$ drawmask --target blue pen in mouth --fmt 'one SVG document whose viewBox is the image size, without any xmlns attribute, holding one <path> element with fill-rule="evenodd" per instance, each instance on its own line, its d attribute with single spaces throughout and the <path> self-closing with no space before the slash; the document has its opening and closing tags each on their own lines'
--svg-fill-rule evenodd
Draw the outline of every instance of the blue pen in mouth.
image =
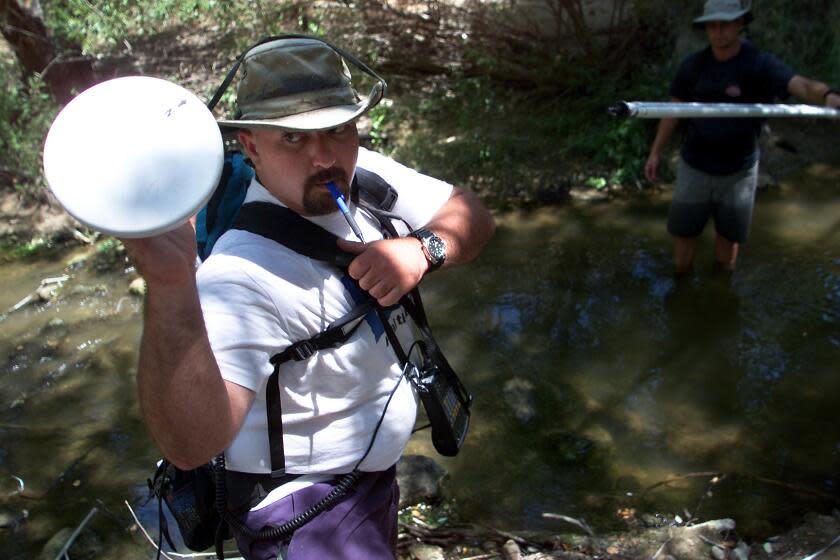
<svg viewBox="0 0 840 560">
<path fill-rule="evenodd" d="M 353 232 L 361 242 L 365 243 L 361 230 L 350 212 L 350 211 L 343 196 L 334 182 L 330 181 L 326 185 L 333 197 L 339 209 Z"/>
</svg>

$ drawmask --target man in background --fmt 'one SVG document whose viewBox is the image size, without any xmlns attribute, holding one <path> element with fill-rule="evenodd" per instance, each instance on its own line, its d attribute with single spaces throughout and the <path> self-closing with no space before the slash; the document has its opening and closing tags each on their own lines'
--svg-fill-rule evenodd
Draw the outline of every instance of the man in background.
<svg viewBox="0 0 840 560">
<path fill-rule="evenodd" d="M 748 237 L 755 198 L 760 154 L 758 141 L 763 120 L 748 118 L 727 119 L 723 118 L 689 119 L 665 118 L 660 122 L 644 168 L 645 178 L 655 182 L 662 152 L 679 126 L 684 130 L 677 172 L 677 181 L 668 216 L 668 230 L 674 238 L 673 257 L 675 275 L 684 276 L 692 269 L 697 237 L 701 234 L 710 216 L 714 220 L 716 232 L 714 258 L 716 270 L 734 271 L 740 246 Z M 706 48 L 687 57 L 682 63 L 670 89 L 671 100 L 677 102 L 739 103 L 769 103 L 792 95 L 810 104 L 840 107 L 840 94 L 824 83 L 808 79 L 796 74 L 778 58 L 757 48 L 750 42 L 741 38 L 741 32 L 753 18 L 749 2 L 745 7 L 740 0 L 707 0 L 702 15 L 694 20 L 694 27 L 704 27 L 709 43 Z"/>
</svg>

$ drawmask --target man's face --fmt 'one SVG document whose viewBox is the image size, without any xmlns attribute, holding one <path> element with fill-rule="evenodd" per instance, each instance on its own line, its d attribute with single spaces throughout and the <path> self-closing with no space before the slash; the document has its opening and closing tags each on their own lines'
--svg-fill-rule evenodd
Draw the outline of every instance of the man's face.
<svg viewBox="0 0 840 560">
<path fill-rule="evenodd" d="M 336 204 L 325 183 L 333 181 L 345 197 L 349 197 L 349 186 L 355 169 L 358 152 L 358 132 L 354 122 L 325 131 L 311 132 L 298 132 L 272 128 L 258 128 L 240 131 L 239 140 L 246 153 L 253 163 L 260 181 L 272 194 L 294 211 L 304 216 L 315 216 L 327 214 L 337 210 Z"/>
<path fill-rule="evenodd" d="M 718 21 L 705 22 L 705 30 L 711 45 L 716 48 L 726 48 L 735 45 L 739 40 L 739 35 L 743 27 L 742 17 L 730 22 Z"/>
</svg>

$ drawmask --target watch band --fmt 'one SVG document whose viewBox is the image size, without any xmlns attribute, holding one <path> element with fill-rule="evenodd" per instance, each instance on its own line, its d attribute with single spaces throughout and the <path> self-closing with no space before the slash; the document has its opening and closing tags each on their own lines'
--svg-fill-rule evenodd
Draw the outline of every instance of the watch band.
<svg viewBox="0 0 840 560">
<path fill-rule="evenodd" d="M 446 245 L 444 241 L 430 230 L 426 228 L 418 228 L 408 234 L 420 241 L 424 255 L 429 263 L 429 271 L 433 271 L 440 267 L 444 263 L 446 256 Z"/>
</svg>

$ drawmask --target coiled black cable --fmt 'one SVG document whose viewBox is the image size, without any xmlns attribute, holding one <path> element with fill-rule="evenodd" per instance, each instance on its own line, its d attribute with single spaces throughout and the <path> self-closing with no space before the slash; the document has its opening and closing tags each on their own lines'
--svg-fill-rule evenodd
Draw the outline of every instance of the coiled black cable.
<svg viewBox="0 0 840 560">
<path fill-rule="evenodd" d="M 224 455 L 220 454 L 216 459 L 214 469 L 217 490 L 216 495 L 216 509 L 222 518 L 216 533 L 216 554 L 219 559 L 224 559 L 223 544 L 225 535 L 224 522 L 252 540 L 286 540 L 295 531 L 310 521 L 317 515 L 330 508 L 356 486 L 362 473 L 357 468 L 341 477 L 334 488 L 323 498 L 305 511 L 282 525 L 257 531 L 247 526 L 227 509 L 227 494 L 224 479 Z"/>
<path fill-rule="evenodd" d="M 214 461 L 214 476 L 216 484 L 216 492 L 215 507 L 221 518 L 216 533 L 216 555 L 218 559 L 224 560 L 223 544 L 226 532 L 225 523 L 251 540 L 285 540 L 290 537 L 292 533 L 310 521 L 317 515 L 330 508 L 357 486 L 362 474 L 359 468 L 370 452 L 391 401 L 406 374 L 405 366 L 394 387 L 391 391 L 373 432 L 371 439 L 365 452 L 351 472 L 341 476 L 333 489 L 323 498 L 302 513 L 282 525 L 257 531 L 247 526 L 227 509 L 227 494 L 225 482 L 225 459 L 223 453 L 219 454 Z"/>
</svg>

